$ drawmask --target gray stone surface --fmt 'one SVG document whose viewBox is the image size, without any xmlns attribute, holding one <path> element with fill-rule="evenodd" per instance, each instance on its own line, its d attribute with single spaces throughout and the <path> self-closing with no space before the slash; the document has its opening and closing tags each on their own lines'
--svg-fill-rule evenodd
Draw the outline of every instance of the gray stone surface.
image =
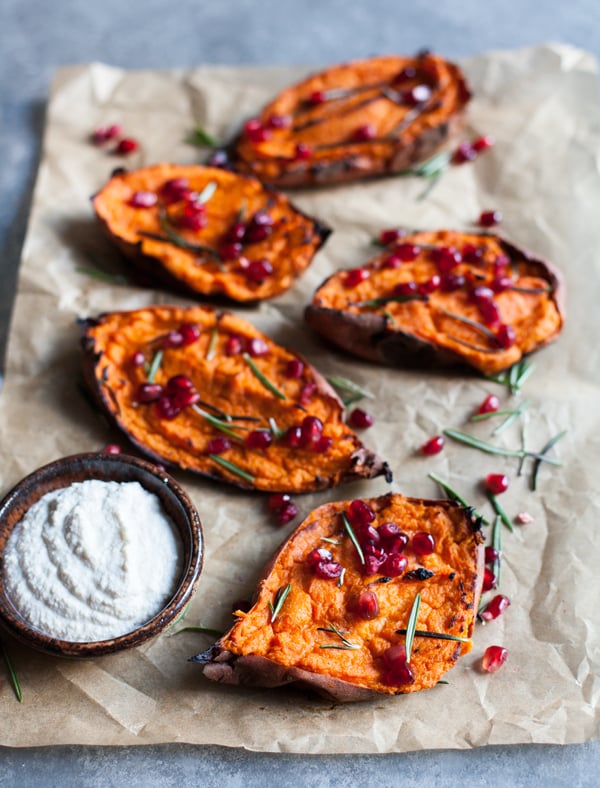
<svg viewBox="0 0 600 788">
<path fill-rule="evenodd" d="M 56 66 L 96 60 L 127 68 L 167 68 L 200 64 L 319 64 L 385 52 L 411 52 L 426 46 L 452 57 L 554 41 L 569 43 L 600 56 L 600 3 L 596 0 L 483 0 L 371 0 L 367 3 L 350 0 L 211 0 L 52 0 L 0 0 L 0 348 L 7 328 L 17 268 L 40 148 L 46 96 Z M 600 742 L 584 745 L 561 747 L 527 746 L 375 756 L 318 756 L 267 755 L 212 747 L 166 746 L 115 749 L 85 747 L 13 750 L 0 749 L 0 787 L 27 786 L 231 786 L 311 785 L 444 786 L 600 786 Z M 11 720 L 0 720 L 0 745 L 3 728 Z"/>
</svg>

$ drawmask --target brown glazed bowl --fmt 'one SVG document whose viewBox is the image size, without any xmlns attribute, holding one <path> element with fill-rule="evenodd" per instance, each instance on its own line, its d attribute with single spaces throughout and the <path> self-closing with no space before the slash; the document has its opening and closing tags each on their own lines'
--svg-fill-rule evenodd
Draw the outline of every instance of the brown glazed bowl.
<svg viewBox="0 0 600 788">
<path fill-rule="evenodd" d="M 18 640 L 48 654 L 67 657 L 92 657 L 110 654 L 140 645 L 165 630 L 185 609 L 196 589 L 202 567 L 204 551 L 202 529 L 199 516 L 187 493 L 169 474 L 147 461 L 121 454 L 89 453 L 65 457 L 40 468 L 25 478 L 10 491 L 0 504 L 0 624 Z M 103 481 L 129 482 L 137 481 L 147 490 L 158 497 L 166 514 L 170 517 L 178 531 L 183 545 L 183 564 L 178 586 L 170 600 L 151 620 L 129 633 L 108 640 L 85 642 L 71 642 L 55 638 L 38 630 L 26 621 L 12 603 L 4 587 L 2 567 L 2 556 L 10 534 L 31 506 L 47 493 L 74 483 L 92 479 Z"/>
</svg>

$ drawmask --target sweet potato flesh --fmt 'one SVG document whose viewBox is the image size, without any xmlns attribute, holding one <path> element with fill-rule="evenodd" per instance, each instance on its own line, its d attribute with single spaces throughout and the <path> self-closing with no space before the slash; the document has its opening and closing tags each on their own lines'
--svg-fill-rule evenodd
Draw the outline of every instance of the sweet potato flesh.
<svg viewBox="0 0 600 788">
<path fill-rule="evenodd" d="M 115 174 L 94 199 L 94 209 L 109 235 L 134 262 L 145 263 L 144 272 L 159 279 L 165 275 L 189 291 L 202 295 L 224 296 L 240 302 L 269 298 L 286 290 L 310 263 L 327 234 L 317 223 L 294 208 L 285 196 L 266 190 L 257 180 L 216 168 L 162 164 L 134 171 Z M 222 250 L 231 244 L 228 235 L 235 224 L 248 224 L 258 212 L 267 213 L 272 222 L 267 229 L 268 236 L 261 240 L 243 240 L 237 255 Z M 193 195 L 200 195 L 209 184 L 215 184 L 216 190 L 205 203 L 198 229 L 189 229 L 189 219 L 193 217 Z M 172 196 L 165 200 L 165 185 L 183 178 L 189 186 Z M 250 264 L 266 260 L 273 270 L 259 277 Z M 148 207 L 136 206 L 140 194 L 156 195 L 156 203 Z M 197 249 L 183 248 L 180 242 L 195 245 Z"/>
<path fill-rule="evenodd" d="M 411 541 L 404 551 L 408 562 L 406 573 L 422 566 L 434 574 L 426 580 L 408 579 L 406 574 L 389 579 L 382 574 L 365 576 L 357 551 L 343 526 L 340 513 L 347 510 L 347 502 L 327 504 L 313 511 L 281 548 L 259 590 L 257 601 L 248 614 L 236 613 L 241 617 L 218 645 L 235 656 L 257 655 L 283 666 L 300 668 L 309 672 L 383 693 L 405 693 L 431 687 L 453 666 L 460 655 L 470 651 L 481 578 L 481 538 L 466 510 L 447 501 L 425 501 L 394 494 L 367 501 L 376 513 L 375 527 L 385 522 L 394 522 L 410 537 L 420 530 L 431 534 L 435 540 L 435 553 L 419 557 L 411 550 Z M 415 677 L 415 683 L 402 686 L 389 684 L 383 654 L 390 646 L 404 643 L 406 637 L 396 632 L 405 628 L 417 592 L 422 595 L 416 630 L 453 635 L 467 639 L 466 643 L 416 636 L 410 662 Z M 319 547 L 326 547 L 345 570 L 342 582 L 317 578 L 306 559 L 310 552 Z M 356 599 L 366 588 L 377 595 L 380 613 L 372 620 L 362 620 L 356 612 Z M 278 591 L 290 584 L 290 591 L 274 621 L 269 603 L 273 604 Z M 354 648 L 346 648 L 335 628 Z"/>
<path fill-rule="evenodd" d="M 260 124 L 261 132 L 246 126 L 237 143 L 235 151 L 237 167 L 256 174 L 263 182 L 287 185 L 362 177 L 402 169 L 429 155 L 446 140 L 448 121 L 462 111 L 469 98 L 463 76 L 457 67 L 435 55 L 426 55 L 415 58 L 391 56 L 355 61 L 330 68 L 284 90 L 264 108 L 256 122 Z M 416 141 L 421 141 L 411 152 L 409 159 L 398 157 L 399 150 L 410 150 Z"/>
<path fill-rule="evenodd" d="M 364 345 L 342 345 L 347 349 L 370 358 L 374 344 L 383 339 L 402 334 L 445 351 L 487 375 L 511 366 L 522 357 L 555 338 L 562 328 L 562 318 L 556 296 L 557 280 L 546 265 L 523 254 L 496 236 L 441 231 L 416 233 L 402 238 L 401 247 L 416 247 L 414 260 L 389 260 L 402 255 L 402 248 L 393 247 L 362 266 L 366 273 L 365 278 L 355 284 L 347 271 L 340 271 L 326 281 L 316 292 L 312 306 L 335 314 L 337 323 L 358 324 L 363 316 L 381 317 L 377 337 L 364 335 Z M 450 269 L 436 257 L 440 249 L 457 250 L 463 258 Z M 505 348 L 501 341 L 503 324 L 515 332 L 512 344 Z M 346 335 L 340 328 L 330 339 L 342 343 Z M 488 289 L 485 299 L 478 299 L 476 287 Z M 309 321 L 319 331 L 319 318 L 314 316 Z M 501 279 L 505 280 L 501 286 L 496 283 Z"/>
<path fill-rule="evenodd" d="M 84 337 L 87 377 L 108 413 L 135 444 L 155 459 L 243 486 L 260 490 L 304 492 L 333 486 L 345 479 L 374 476 L 386 471 L 383 463 L 365 449 L 344 420 L 344 409 L 337 395 L 309 364 L 304 362 L 301 377 L 288 377 L 287 364 L 298 357 L 271 341 L 248 322 L 233 315 L 201 307 L 187 309 L 159 306 L 128 312 L 110 313 L 90 323 Z M 159 351 L 163 355 L 153 380 L 167 392 L 169 380 L 180 374 L 188 377 L 200 399 L 194 404 L 183 408 L 174 418 L 165 418 L 158 402 L 140 402 L 140 386 L 148 382 L 148 370 Z M 290 446 L 277 432 L 301 425 L 306 416 L 315 416 L 323 423 L 323 436 L 330 445 L 326 450 Z M 165 347 L 165 338 L 183 325 L 193 326 L 199 337 L 184 347 Z M 273 442 L 265 448 L 246 445 L 249 433 L 268 430 Z M 245 352 L 254 340 L 264 343 L 265 353 L 255 357 Z M 280 399 L 253 372 L 248 357 L 259 373 L 281 393 Z M 210 449 L 212 439 L 228 439 L 230 446 L 224 450 Z M 226 431 L 214 426 L 215 417 Z M 225 468 L 219 459 L 232 466 Z"/>
</svg>

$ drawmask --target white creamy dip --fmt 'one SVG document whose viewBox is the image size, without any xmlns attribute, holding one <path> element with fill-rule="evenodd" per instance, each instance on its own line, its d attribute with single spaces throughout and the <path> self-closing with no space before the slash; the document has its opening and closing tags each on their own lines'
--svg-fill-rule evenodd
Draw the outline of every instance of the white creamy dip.
<svg viewBox="0 0 600 788">
<path fill-rule="evenodd" d="M 183 548 L 175 527 L 163 510 L 159 498 L 146 490 L 137 482 L 118 483 L 88 480 L 46 494 L 31 507 L 9 537 L 2 559 L 2 569 L 5 588 L 14 606 L 29 623 L 50 636 L 73 642 L 88 642 L 108 639 L 128 633 L 155 616 L 174 593 L 181 572 Z"/>
</svg>

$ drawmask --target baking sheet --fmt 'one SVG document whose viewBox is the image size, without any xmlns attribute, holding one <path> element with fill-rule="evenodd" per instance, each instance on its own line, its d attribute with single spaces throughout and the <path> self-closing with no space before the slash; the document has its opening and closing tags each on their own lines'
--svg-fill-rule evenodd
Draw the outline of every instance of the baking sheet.
<svg viewBox="0 0 600 788">
<path fill-rule="evenodd" d="M 569 47 L 555 45 L 484 55 L 463 62 L 475 95 L 469 110 L 469 136 L 492 133 L 498 144 L 474 163 L 450 169 L 425 200 L 417 199 L 425 184 L 416 178 L 394 178 L 294 195 L 298 205 L 334 226 L 334 234 L 304 276 L 287 294 L 253 309 L 236 309 L 277 340 L 307 355 L 323 373 L 345 375 L 376 394 L 367 406 L 377 420 L 363 440 L 389 461 L 396 475 L 391 490 L 430 497 L 438 492 L 426 474 L 436 472 L 489 514 L 479 483 L 487 472 L 515 472 L 514 462 L 451 444 L 436 458 L 421 458 L 415 449 L 443 427 L 465 428 L 465 419 L 490 391 L 511 402 L 505 389 L 462 371 L 426 374 L 382 368 L 354 361 L 324 346 L 302 325 L 302 312 L 317 285 L 336 268 L 356 266 L 372 254 L 371 239 L 387 226 L 470 228 L 482 209 L 498 208 L 504 213 L 503 234 L 559 264 L 568 287 L 568 322 L 562 338 L 535 358 L 536 368 L 521 396 L 531 400 L 527 429 L 529 445 L 538 448 L 563 428 L 569 431 L 554 453 L 564 465 L 541 470 L 538 493 L 530 493 L 528 475 L 515 479 L 501 501 L 511 515 L 527 510 L 536 521 L 505 534 L 501 588 L 513 603 L 501 618 L 477 630 L 473 649 L 447 677 L 449 684 L 413 695 L 339 707 L 289 688 L 269 692 L 209 684 L 187 659 L 210 644 L 207 636 L 195 633 L 164 636 L 135 651 L 83 663 L 46 657 L 6 639 L 23 687 L 24 703 L 17 704 L 8 681 L 0 683 L 1 744 L 11 746 L 78 744 L 117 745 L 182 742 L 243 747 L 251 750 L 314 753 L 392 752 L 530 742 L 572 743 L 598 737 L 599 615 L 597 601 L 597 568 L 600 557 L 597 472 L 600 437 L 600 353 L 597 304 L 600 237 L 599 120 L 596 66 L 591 56 Z M 167 293 L 103 282 L 77 270 L 97 266 L 118 272 L 119 259 L 94 223 L 89 199 L 119 164 L 135 167 L 162 161 L 197 162 L 200 154 L 182 140 L 197 122 L 221 139 L 258 108 L 279 88 L 313 69 L 201 67 L 190 71 L 130 72 L 94 64 L 60 69 L 52 88 L 43 153 L 23 255 L 9 343 L 6 384 L 0 395 L 0 486 L 4 492 L 33 469 L 62 455 L 96 449 L 119 439 L 80 395 L 77 317 L 157 303 L 187 303 Z M 203 519 L 207 548 L 204 574 L 185 623 L 226 628 L 233 602 L 249 597 L 264 561 L 293 526 L 277 530 L 265 514 L 264 498 L 176 473 L 190 493 Z M 88 143 L 91 129 L 117 121 L 143 144 L 126 162 Z M 391 489 L 380 479 L 296 499 L 302 515 L 326 500 L 378 495 Z M 510 660 L 492 677 L 479 671 L 480 656 L 490 643 L 507 646 Z M 511 447 L 520 445 L 517 425 L 498 442 Z M 487 440 L 491 427 L 487 423 L 466 429 Z"/>
</svg>

